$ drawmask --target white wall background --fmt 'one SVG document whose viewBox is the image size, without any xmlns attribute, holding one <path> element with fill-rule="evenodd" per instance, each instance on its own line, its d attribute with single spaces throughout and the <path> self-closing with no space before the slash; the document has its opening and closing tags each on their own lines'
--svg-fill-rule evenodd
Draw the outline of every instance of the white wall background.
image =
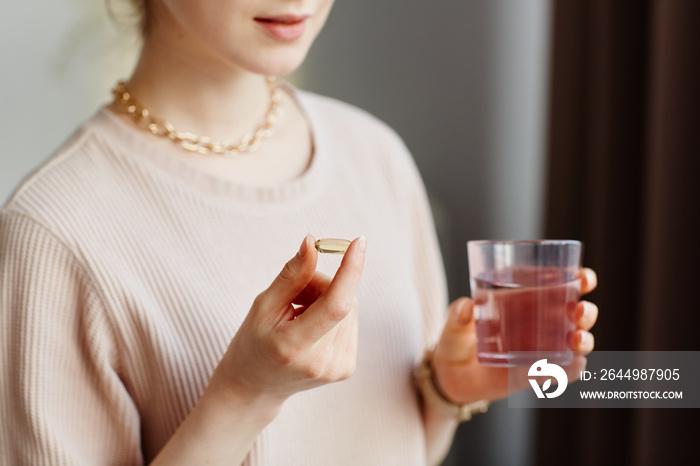
<svg viewBox="0 0 700 466">
<path fill-rule="evenodd" d="M 301 86 L 354 103 L 384 119 L 403 136 L 416 159 L 431 194 L 453 298 L 468 293 L 465 241 L 483 238 L 534 238 L 542 235 L 543 162 L 550 0 L 463 0 L 459 2 L 427 2 L 423 0 L 338 0 L 327 26 L 295 80 Z M 44 0 L 40 3 L 4 0 L 0 12 L 0 199 L 3 203 L 24 175 L 46 158 L 77 124 L 110 99 L 109 90 L 117 79 L 129 74 L 137 47 L 136 35 L 111 23 L 102 0 Z M 507 409 L 504 403 L 496 403 L 489 414 L 480 416 L 461 427 L 447 465 L 489 464 L 532 465 L 531 411 Z M 116 7 L 127 0 L 112 0 Z"/>
</svg>

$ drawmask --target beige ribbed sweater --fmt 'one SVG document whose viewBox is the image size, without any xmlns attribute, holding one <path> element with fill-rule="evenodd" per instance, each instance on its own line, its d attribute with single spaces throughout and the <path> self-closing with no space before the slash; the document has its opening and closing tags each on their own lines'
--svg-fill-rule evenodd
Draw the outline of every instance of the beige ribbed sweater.
<svg viewBox="0 0 700 466">
<path fill-rule="evenodd" d="M 268 286 L 305 236 L 352 238 L 366 234 L 368 245 L 365 269 L 357 294 L 360 304 L 358 367 L 351 379 L 293 395 L 273 422 L 259 435 L 246 463 L 252 465 L 425 465 L 426 445 L 417 394 L 412 383 L 412 370 L 426 344 L 436 342 L 447 303 L 445 278 L 425 190 L 412 160 L 397 135 L 369 114 L 343 103 L 302 91 L 294 91 L 312 124 L 315 152 L 310 168 L 300 177 L 273 187 L 246 186 L 203 173 L 166 153 L 147 134 L 132 128 L 104 108 L 78 129 L 65 145 L 23 181 L 0 213 L 0 450 L 2 464 L 140 464 L 151 460 L 194 406 L 256 295 Z M 321 255 L 318 269 L 332 275 L 340 262 L 338 256 Z"/>
</svg>

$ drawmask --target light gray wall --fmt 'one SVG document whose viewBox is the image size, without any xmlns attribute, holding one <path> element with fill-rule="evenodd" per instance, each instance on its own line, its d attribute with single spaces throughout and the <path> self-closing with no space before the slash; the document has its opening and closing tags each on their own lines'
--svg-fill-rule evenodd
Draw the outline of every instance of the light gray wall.
<svg viewBox="0 0 700 466">
<path fill-rule="evenodd" d="M 354 103 L 385 120 L 403 136 L 419 165 L 432 199 L 453 298 L 468 294 L 465 241 L 482 238 L 532 238 L 541 236 L 545 94 L 547 70 L 550 0 L 463 0 L 455 2 L 415 0 L 338 0 L 323 34 L 296 78 L 301 86 Z M 39 9 L 36 2 L 4 1 L 0 16 L 0 138 L 0 203 L 4 201 L 23 176 L 43 159 L 86 117 L 110 97 L 109 90 L 117 78 L 128 75 L 136 49 L 135 38 L 112 26 L 105 13 L 103 0 L 43 0 Z M 507 409 L 503 402 L 495 404 L 490 413 L 461 426 L 448 463 L 532 465 L 531 411 Z"/>
<path fill-rule="evenodd" d="M 43 160 L 72 132 L 76 125 L 94 112 L 99 104 L 110 100 L 110 90 L 117 78 L 126 76 L 132 65 L 136 50 L 137 37 L 128 35 L 114 26 L 107 16 L 104 0 L 44 0 L 40 1 L 3 0 L 0 9 L 0 126 L 0 204 L 4 203 L 21 179 L 33 168 Z"/>
</svg>

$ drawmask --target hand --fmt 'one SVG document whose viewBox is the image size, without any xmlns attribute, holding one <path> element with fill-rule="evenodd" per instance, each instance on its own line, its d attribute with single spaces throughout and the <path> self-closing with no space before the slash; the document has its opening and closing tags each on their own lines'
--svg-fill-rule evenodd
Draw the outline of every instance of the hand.
<svg viewBox="0 0 700 466">
<path fill-rule="evenodd" d="M 215 372 L 210 385 L 235 392 L 236 396 L 251 400 L 267 399 L 280 404 L 293 393 L 348 378 L 355 371 L 358 331 L 358 304 L 355 294 L 363 270 L 366 240 L 359 238 L 351 243 L 333 279 L 315 271 L 319 253 L 314 248 L 314 238 L 309 234 L 304 240 L 297 255 L 288 262 L 269 288 L 257 296 L 246 318 L 232 341 Z"/>
<path fill-rule="evenodd" d="M 473 301 L 469 298 L 459 298 L 452 303 L 448 310 L 448 319 L 433 355 L 434 376 L 437 387 L 445 397 L 458 404 L 463 404 L 481 400 L 495 400 L 508 397 L 508 368 L 485 366 L 479 364 L 477 357 L 476 332 L 476 324 L 473 317 Z M 588 354 L 594 348 L 594 337 L 589 331 L 597 320 L 598 310 L 595 304 L 581 300 L 567 316 L 575 323 L 576 329 L 566 337 L 571 349 L 577 352 L 571 365 L 564 367 L 570 380 L 578 379 L 579 371 L 584 369 L 586 361 L 584 354 Z M 597 286 L 597 277 L 593 270 L 585 268 L 581 270 L 581 295 L 591 292 Z M 523 368 L 526 375 L 528 368 Z M 525 383 L 521 388 L 527 388 Z"/>
<path fill-rule="evenodd" d="M 297 255 L 289 261 L 270 286 L 257 296 L 247 316 L 213 374 L 203 395 L 154 460 L 153 464 L 241 464 L 262 429 L 276 417 L 284 401 L 293 393 L 349 377 L 354 371 L 356 361 L 358 305 L 354 295 L 362 273 L 365 254 L 365 240 L 359 238 L 351 243 L 333 279 L 316 272 L 317 252 L 313 246 L 314 238 L 307 234 Z"/>
</svg>

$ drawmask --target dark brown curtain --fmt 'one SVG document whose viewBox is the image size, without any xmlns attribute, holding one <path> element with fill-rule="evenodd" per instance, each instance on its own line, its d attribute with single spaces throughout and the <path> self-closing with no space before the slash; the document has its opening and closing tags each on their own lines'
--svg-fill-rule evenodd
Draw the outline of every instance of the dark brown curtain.
<svg viewBox="0 0 700 466">
<path fill-rule="evenodd" d="M 600 318 L 594 330 L 598 350 L 700 350 L 700 160 L 700 0 L 558 0 L 554 1 L 550 111 L 547 237 L 577 238 L 586 242 L 585 262 L 599 273 L 599 289 L 588 298 L 600 306 Z M 536 464 L 607 465 L 697 464 L 698 410 L 666 409 L 628 410 L 618 409 L 538 411 Z"/>
</svg>

